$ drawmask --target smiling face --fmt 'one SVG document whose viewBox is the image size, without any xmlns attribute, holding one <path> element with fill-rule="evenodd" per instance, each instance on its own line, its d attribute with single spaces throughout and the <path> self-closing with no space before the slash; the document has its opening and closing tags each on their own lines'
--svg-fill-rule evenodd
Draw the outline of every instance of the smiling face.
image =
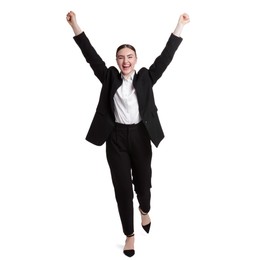
<svg viewBox="0 0 260 260">
<path fill-rule="evenodd" d="M 135 65 L 137 61 L 136 53 L 133 47 L 130 46 L 130 48 L 126 47 L 118 48 L 118 50 L 116 56 L 117 63 L 120 70 L 124 77 L 128 78 L 132 73 L 134 71 Z"/>
</svg>

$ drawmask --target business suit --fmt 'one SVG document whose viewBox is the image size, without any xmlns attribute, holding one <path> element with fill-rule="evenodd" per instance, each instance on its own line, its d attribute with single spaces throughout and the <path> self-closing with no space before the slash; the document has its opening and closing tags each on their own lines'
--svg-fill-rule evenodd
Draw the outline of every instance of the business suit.
<svg viewBox="0 0 260 260">
<path fill-rule="evenodd" d="M 109 164 L 117 202 L 124 233 L 127 236 L 133 233 L 133 195 L 132 184 L 134 185 L 140 207 L 145 212 L 149 212 L 151 193 L 150 194 L 152 172 L 151 167 L 152 150 L 151 149 L 151 141 L 157 148 L 164 137 L 164 135 L 157 112 L 153 91 L 153 86 L 161 76 L 172 60 L 175 53 L 183 38 L 171 34 L 164 49 L 154 62 L 148 69 L 144 67 L 134 74 L 133 83 L 137 97 L 140 115 L 142 120 L 139 124 L 133 125 L 124 125 L 115 123 L 114 108 L 114 103 L 113 98 L 117 90 L 122 84 L 122 79 L 121 74 L 115 66 L 106 67 L 105 63 L 97 53 L 86 36 L 84 32 L 73 37 L 93 71 L 102 84 L 102 87 L 99 100 L 94 117 L 86 137 L 87 141 L 100 146 L 106 142 L 106 147 L 107 159 Z"/>
<path fill-rule="evenodd" d="M 115 125 L 115 120 L 113 110 L 113 97 L 116 91 L 122 85 L 122 79 L 119 71 L 113 66 L 107 68 L 105 63 L 97 53 L 86 36 L 84 32 L 79 35 L 74 37 L 86 60 L 89 63 L 95 74 L 102 84 L 102 87 L 100 97 L 94 117 L 86 137 L 86 140 L 96 145 L 103 145 L 111 133 Z M 162 75 L 165 70 L 172 60 L 176 50 L 182 41 L 182 38 L 171 34 L 161 54 L 155 60 L 149 69 L 141 68 L 138 73 L 135 74 L 133 84 L 136 90 L 141 118 L 142 118 L 150 138 L 156 148 L 164 137 L 164 135 L 158 116 L 152 88 L 153 86 Z"/>
</svg>

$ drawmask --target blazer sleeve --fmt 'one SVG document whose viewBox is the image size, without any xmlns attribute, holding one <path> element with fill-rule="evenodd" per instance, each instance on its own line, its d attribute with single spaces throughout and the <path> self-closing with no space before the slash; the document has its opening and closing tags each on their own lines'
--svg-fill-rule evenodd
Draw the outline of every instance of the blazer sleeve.
<svg viewBox="0 0 260 260">
<path fill-rule="evenodd" d="M 152 83 L 155 84 L 157 80 L 161 77 L 163 73 L 171 62 L 173 58 L 176 51 L 181 43 L 183 39 L 181 37 L 175 36 L 172 32 L 171 34 L 166 44 L 166 45 L 160 55 L 156 58 L 154 62 L 149 68 L 149 73 L 152 80 Z"/>
<path fill-rule="evenodd" d="M 82 32 L 82 33 L 78 35 L 73 37 L 73 38 L 79 47 L 82 53 L 85 58 L 86 62 L 89 63 L 89 64 L 93 71 L 95 75 L 101 82 L 102 84 L 104 81 L 107 68 L 105 63 L 96 51 L 92 45 L 84 32 Z"/>
</svg>

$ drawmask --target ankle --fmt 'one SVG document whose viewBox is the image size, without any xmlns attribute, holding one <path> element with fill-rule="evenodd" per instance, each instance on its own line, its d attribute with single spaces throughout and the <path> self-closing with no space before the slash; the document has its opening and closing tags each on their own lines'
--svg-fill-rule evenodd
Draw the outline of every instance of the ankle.
<svg viewBox="0 0 260 260">
<path fill-rule="evenodd" d="M 133 234 L 126 236 L 126 237 L 124 249 L 125 250 L 134 249 L 134 240 L 135 242 L 134 238 L 134 234 Z"/>
<path fill-rule="evenodd" d="M 147 215 L 148 213 L 149 212 L 144 212 L 139 206 L 139 210 L 142 216 L 143 215 Z"/>
</svg>

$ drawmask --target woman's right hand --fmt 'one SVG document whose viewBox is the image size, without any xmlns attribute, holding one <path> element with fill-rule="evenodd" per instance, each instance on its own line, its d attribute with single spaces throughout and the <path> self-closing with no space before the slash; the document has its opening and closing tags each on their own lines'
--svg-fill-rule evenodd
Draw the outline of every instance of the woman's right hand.
<svg viewBox="0 0 260 260">
<path fill-rule="evenodd" d="M 184 25 L 190 22 L 190 19 L 188 14 L 186 13 L 182 13 L 184 14 L 180 15 L 178 22 L 183 24 Z"/>
<path fill-rule="evenodd" d="M 190 18 L 188 14 L 186 13 L 184 13 L 180 15 L 178 22 L 174 31 L 173 34 L 179 37 L 180 37 L 182 31 L 184 26 L 188 23 L 190 22 Z"/>
</svg>

